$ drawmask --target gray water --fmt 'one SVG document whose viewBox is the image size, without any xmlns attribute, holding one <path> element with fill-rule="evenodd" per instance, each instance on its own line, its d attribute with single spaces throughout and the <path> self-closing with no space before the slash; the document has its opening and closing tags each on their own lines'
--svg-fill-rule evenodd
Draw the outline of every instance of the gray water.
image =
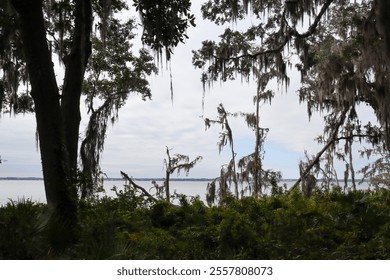
<svg viewBox="0 0 390 280">
<path fill-rule="evenodd" d="M 24 199 L 28 199 L 37 202 L 46 203 L 46 199 L 45 194 L 43 180 L 0 180 L 0 205 L 3 205 L 10 201 L 16 201 Z M 184 194 L 188 196 L 198 196 L 202 199 L 205 199 L 206 193 L 207 181 L 172 181 L 170 184 L 171 194 L 175 192 Z M 116 195 L 112 189 L 115 185 L 119 190 L 123 190 L 124 180 L 108 180 L 104 182 L 105 195 L 112 196 Z M 152 194 L 155 194 L 155 190 L 151 181 L 136 181 L 136 183 L 143 187 Z M 162 185 L 162 181 L 157 181 L 158 184 Z"/>
<path fill-rule="evenodd" d="M 46 203 L 43 181 L 41 180 L 0 180 L 0 205 L 3 205 L 10 201 L 16 201 L 24 199 L 28 199 L 37 202 Z M 201 200 L 205 201 L 206 195 L 206 190 L 208 181 L 171 181 L 170 183 L 171 195 L 175 192 L 193 197 L 198 196 Z M 123 189 L 124 181 L 122 180 L 106 180 L 104 183 L 105 194 L 109 196 L 114 196 L 115 192 L 111 190 L 115 185 L 119 190 Z M 136 181 L 136 183 L 143 187 L 152 194 L 155 194 L 155 188 L 154 190 L 151 180 Z M 295 182 L 295 180 L 285 180 L 280 183 L 281 185 L 285 183 L 290 188 Z M 368 183 L 363 183 L 362 185 L 358 185 L 358 189 L 368 189 Z M 158 185 L 162 185 L 162 181 L 157 181 Z"/>
</svg>

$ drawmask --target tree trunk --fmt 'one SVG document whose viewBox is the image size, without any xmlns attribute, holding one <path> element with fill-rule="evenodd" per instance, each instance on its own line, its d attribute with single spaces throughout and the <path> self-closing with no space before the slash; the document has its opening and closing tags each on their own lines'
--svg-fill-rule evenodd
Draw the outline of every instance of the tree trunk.
<svg viewBox="0 0 390 280">
<path fill-rule="evenodd" d="M 256 124 L 255 131 L 256 135 L 255 141 L 254 162 L 254 190 L 253 194 L 256 199 L 261 192 L 262 192 L 262 180 L 261 176 L 262 164 L 260 157 L 260 144 L 261 140 L 260 137 L 260 93 L 258 90 L 256 98 Z"/>
<path fill-rule="evenodd" d="M 33 0 L 29 1 L 17 0 L 13 0 L 12 3 L 19 15 L 21 26 L 21 32 L 23 43 L 23 49 L 29 74 L 31 85 L 31 95 L 34 99 L 37 125 L 38 130 L 44 180 L 47 201 L 49 208 L 54 209 L 60 207 L 61 204 L 67 204 L 69 200 L 67 187 L 68 161 L 63 140 L 61 126 L 61 119 L 59 97 L 59 92 L 55 77 L 51 56 L 46 39 L 42 7 L 42 0 Z"/>
<path fill-rule="evenodd" d="M 385 46 L 385 50 L 387 58 L 390 62 L 390 2 L 387 0 L 375 0 L 376 23 L 376 25 L 378 32 L 382 38 L 384 42 Z"/>
<path fill-rule="evenodd" d="M 387 66 L 387 68 L 390 63 L 390 0 L 375 0 L 374 3 L 376 28 L 380 36 L 383 41 L 384 47 L 384 61 Z M 377 83 L 378 84 L 376 93 L 375 97 L 379 106 L 379 119 L 381 124 L 384 128 L 385 132 L 385 142 L 389 151 L 390 149 L 390 102 L 388 86 L 388 81 L 387 83 L 388 76 L 383 76 L 384 81 L 379 80 Z"/>
<path fill-rule="evenodd" d="M 65 59 L 65 64 L 66 68 L 61 103 L 61 108 L 66 147 L 68 153 L 70 168 L 73 176 L 77 169 L 78 149 L 79 131 L 79 127 L 81 119 L 80 108 L 80 101 L 85 70 L 91 51 L 91 44 L 90 40 L 92 27 L 92 9 L 90 0 L 82 0 L 76 1 L 75 14 L 75 25 L 73 35 L 71 52 Z"/>
<path fill-rule="evenodd" d="M 47 201 L 51 216 L 49 227 L 49 239 L 53 250 L 61 250 L 65 248 L 74 240 L 77 221 L 77 195 L 76 190 L 69 179 L 70 171 L 69 157 L 67 149 L 68 145 L 65 139 L 64 120 L 65 114 L 61 114 L 60 97 L 47 40 L 42 9 L 43 5 L 42 0 L 11 0 L 12 4 L 19 15 L 21 35 L 23 43 L 23 49 L 31 85 L 31 95 L 34 101 L 42 164 L 44 183 Z M 78 104 L 79 100 L 72 100 Z"/>
<path fill-rule="evenodd" d="M 168 147 L 166 147 L 166 151 L 168 159 L 166 163 L 166 175 L 164 181 L 164 186 L 166 197 L 166 199 L 169 203 L 170 201 L 170 187 L 169 185 L 170 181 L 170 177 L 172 170 L 172 163 Z"/>
<path fill-rule="evenodd" d="M 166 197 L 167 202 L 170 202 L 170 185 L 169 187 L 170 179 L 170 173 L 167 169 L 166 173 L 166 177 L 164 181 L 164 185 Z"/>
</svg>

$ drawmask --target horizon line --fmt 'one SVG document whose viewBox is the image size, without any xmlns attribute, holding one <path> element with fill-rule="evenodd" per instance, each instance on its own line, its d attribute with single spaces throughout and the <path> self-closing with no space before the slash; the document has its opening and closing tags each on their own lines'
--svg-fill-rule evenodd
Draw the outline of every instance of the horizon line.
<svg viewBox="0 0 390 280">
<path fill-rule="evenodd" d="M 0 177 L 0 180 L 16 180 L 23 180 L 27 181 L 28 180 L 43 181 L 43 177 L 25 176 L 27 177 L 8 176 L 6 177 Z M 216 179 L 217 178 L 208 178 L 202 177 L 200 178 L 188 177 L 184 178 L 170 178 L 170 181 L 212 181 Z M 164 181 L 164 178 L 158 177 L 144 177 L 138 178 L 132 177 L 133 180 L 138 181 Z M 126 181 L 126 179 L 118 177 L 107 177 L 102 180 L 111 181 Z M 280 182 L 291 181 L 295 181 L 299 179 L 293 178 L 287 178 L 285 179 L 281 179 Z M 357 182 L 361 181 L 361 179 L 359 178 L 354 180 Z M 352 181 L 352 179 L 348 179 L 348 183 Z M 322 179 L 316 179 L 319 181 Z M 339 182 L 341 181 L 345 181 L 343 180 L 339 180 Z"/>
<path fill-rule="evenodd" d="M 0 180 L 42 180 L 43 182 L 43 177 L 28 176 L 24 177 L 12 176 L 8 176 L 6 177 L 0 177 Z M 189 177 L 190 178 L 185 177 L 187 178 L 170 178 L 170 181 L 212 181 L 216 179 L 217 178 L 207 178 L 203 177 L 199 178 Z M 131 179 L 138 181 L 147 181 L 151 180 L 160 181 L 164 181 L 164 178 L 158 177 L 142 177 L 138 178 L 134 177 Z M 125 181 L 126 179 L 118 177 L 107 177 L 109 178 L 105 178 L 102 180 L 113 181 Z M 289 178 L 287 179 L 281 179 L 281 181 L 298 180 L 293 178 Z"/>
</svg>

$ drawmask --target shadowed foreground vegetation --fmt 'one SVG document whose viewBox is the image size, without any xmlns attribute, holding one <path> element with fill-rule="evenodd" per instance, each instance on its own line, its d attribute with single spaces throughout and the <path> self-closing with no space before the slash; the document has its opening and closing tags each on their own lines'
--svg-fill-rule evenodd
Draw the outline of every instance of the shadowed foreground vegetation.
<svg viewBox="0 0 390 280">
<path fill-rule="evenodd" d="M 79 209 L 79 225 L 76 230 L 78 238 L 74 245 L 60 253 L 53 252 L 48 246 L 47 237 L 53 229 L 45 226 L 46 206 L 29 201 L 11 202 L 0 209 L 0 258 L 5 259 L 157 259 L 390 259 L 390 191 L 383 189 L 372 191 L 358 191 L 345 193 L 337 188 L 328 193 L 315 193 L 311 198 L 307 198 L 297 191 L 289 193 L 277 193 L 267 197 L 257 199 L 250 197 L 239 200 L 232 198 L 226 198 L 219 207 L 207 207 L 202 201 L 181 196 L 177 197 L 178 205 L 172 205 L 164 201 L 155 202 L 141 197 L 131 189 L 126 189 L 117 193 L 116 197 L 104 197 L 83 202 Z"/>
</svg>

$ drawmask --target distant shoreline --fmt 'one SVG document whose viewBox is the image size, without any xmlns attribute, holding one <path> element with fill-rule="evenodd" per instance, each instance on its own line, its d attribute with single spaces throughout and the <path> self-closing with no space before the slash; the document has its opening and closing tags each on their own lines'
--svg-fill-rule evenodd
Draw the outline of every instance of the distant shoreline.
<svg viewBox="0 0 390 280">
<path fill-rule="evenodd" d="M 43 181 L 43 178 L 39 177 L 0 177 L 0 181 Z M 171 178 L 170 181 L 177 182 L 210 182 L 214 180 L 216 178 Z M 133 178 L 134 181 L 139 181 L 143 182 L 148 181 L 148 182 L 155 181 L 160 182 L 164 181 L 164 178 Z M 121 178 L 104 178 L 104 181 L 125 181 L 125 179 Z M 288 182 L 295 182 L 299 179 L 293 179 L 289 178 L 291 179 L 282 179 L 279 181 L 285 183 Z M 357 178 L 359 179 L 355 179 L 356 182 L 359 183 L 361 179 Z M 348 182 L 352 182 L 351 178 L 350 180 L 349 178 Z M 339 182 L 344 182 L 344 180 L 340 180 Z"/>
<path fill-rule="evenodd" d="M 43 181 L 43 178 L 39 177 L 0 177 L 0 181 Z M 210 182 L 216 178 L 171 178 L 170 181 L 193 181 L 206 182 Z M 136 181 L 164 181 L 164 178 L 132 178 Z M 121 178 L 104 178 L 105 181 L 125 181 L 125 179 Z M 291 181 L 295 181 L 298 179 L 283 179 L 280 181 L 285 182 Z"/>
<path fill-rule="evenodd" d="M 43 178 L 37 177 L 0 177 L 0 180 L 7 181 L 43 181 Z M 214 179 L 210 178 L 171 178 L 170 181 L 211 181 Z M 136 181 L 162 181 L 165 179 L 163 178 L 132 178 Z M 105 181 L 125 181 L 125 179 L 121 178 L 104 178 Z"/>
</svg>

